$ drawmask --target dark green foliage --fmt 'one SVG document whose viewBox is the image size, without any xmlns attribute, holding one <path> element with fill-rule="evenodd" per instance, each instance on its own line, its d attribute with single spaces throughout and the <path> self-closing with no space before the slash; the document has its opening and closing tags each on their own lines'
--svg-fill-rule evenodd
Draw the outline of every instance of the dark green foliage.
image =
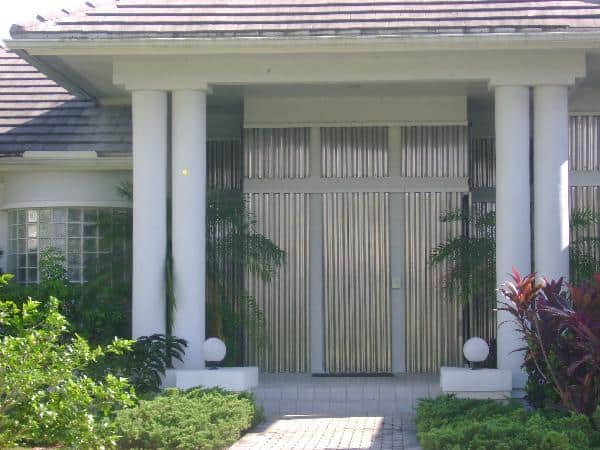
<svg viewBox="0 0 600 450">
<path fill-rule="evenodd" d="M 140 337 L 133 343 L 131 352 L 123 355 L 117 355 L 111 354 L 99 359 L 91 369 L 91 375 L 96 379 L 109 373 L 126 378 L 135 389 L 137 394 L 146 394 L 155 393 L 160 391 L 161 379 L 174 360 L 182 361 L 187 345 L 186 341 L 173 336 L 168 336 L 160 334 Z"/>
<path fill-rule="evenodd" d="M 92 363 L 108 354 L 124 354 L 132 343 L 128 341 L 115 341 L 109 346 L 92 348 L 83 337 L 70 334 L 68 321 L 58 312 L 58 300 L 51 298 L 43 305 L 30 299 L 19 305 L 9 301 L 0 302 L 0 326 L 4 334 L 0 339 L 0 448 L 16 445 L 46 445 L 73 448 L 114 448 L 116 436 L 112 420 L 116 409 L 132 406 L 136 397 L 126 380 L 108 374 L 99 380 L 94 380 L 85 374 Z"/>
<path fill-rule="evenodd" d="M 213 191 L 208 195 L 207 213 L 207 335 L 223 338 L 229 350 L 227 362 L 235 364 L 241 364 L 241 330 L 245 330 L 246 336 L 254 341 L 255 345 L 259 347 L 263 344 L 264 321 L 262 312 L 254 298 L 247 293 L 239 275 L 252 276 L 269 283 L 283 262 L 286 255 L 276 244 L 256 230 L 256 221 L 249 212 L 242 193 L 235 191 Z"/>
<path fill-rule="evenodd" d="M 242 349 L 244 336 L 252 339 L 259 348 L 263 343 L 264 319 L 260 308 L 253 297 L 248 294 L 243 285 L 243 275 L 256 276 L 264 282 L 269 282 L 283 263 L 286 255 L 274 242 L 256 231 L 256 221 L 248 210 L 242 192 L 234 191 L 212 190 L 207 194 L 206 277 L 206 328 L 208 337 L 218 337 L 224 340 L 228 348 L 226 364 L 242 364 Z M 165 264 L 167 332 L 171 331 L 173 314 L 177 299 L 174 291 L 172 254 L 169 243 Z M 116 235 L 114 241 L 131 241 L 131 218 L 121 221 L 128 225 L 120 228 L 123 232 L 121 236 Z M 130 185 L 123 185 L 120 190 L 123 197 L 132 200 L 132 189 Z"/>
<path fill-rule="evenodd" d="M 469 227 L 470 233 L 450 238 L 436 247 L 430 256 L 430 261 L 433 266 L 446 264 L 446 273 L 444 277 L 443 290 L 445 297 L 450 300 L 457 300 L 466 305 L 473 300 L 494 303 L 495 299 L 495 211 L 482 213 L 475 211 L 471 213 L 455 210 L 443 214 L 440 218 L 441 223 L 448 223 L 459 222 Z"/>
<path fill-rule="evenodd" d="M 445 212 L 440 218 L 441 223 L 459 222 L 469 229 L 469 233 L 450 238 L 436 247 L 430 256 L 430 261 L 433 266 L 446 264 L 447 268 L 443 286 L 444 296 L 450 300 L 458 300 L 464 303 L 490 301 L 494 306 L 496 297 L 495 242 L 495 233 L 496 219 L 494 211 L 482 213 L 476 211 L 469 213 L 459 210 Z M 591 279 L 594 274 L 600 272 L 600 212 L 587 209 L 572 211 L 570 219 L 570 231 L 572 238 L 570 249 L 570 280 L 575 283 Z"/>
<path fill-rule="evenodd" d="M 417 409 L 417 426 L 419 442 L 424 450 L 590 450 L 596 448 L 593 443 L 596 437 L 589 419 L 583 415 L 542 411 L 529 413 L 518 403 L 503 404 L 493 401 L 471 400 L 462 400 L 449 396 L 445 396 L 435 399 L 421 401 Z"/>
<path fill-rule="evenodd" d="M 130 281 L 118 281 L 122 275 L 120 257 L 108 253 L 100 257 L 94 267 L 89 267 L 87 271 L 96 270 L 96 275 L 88 275 L 89 281 L 83 284 L 69 282 L 66 272 L 64 255 L 51 247 L 41 252 L 39 261 L 40 281 L 37 285 L 23 285 L 11 281 L 5 290 L 0 293 L 0 298 L 10 298 L 19 304 L 26 301 L 30 297 L 38 299 L 44 306 L 51 296 L 60 299 L 60 311 L 69 321 L 72 330 L 88 340 L 91 344 L 108 344 L 118 337 L 130 337 L 129 302 Z M 120 274 L 115 276 L 113 269 Z"/>
<path fill-rule="evenodd" d="M 217 389 L 205 390 L 197 388 L 184 392 L 173 389 L 166 390 L 163 394 L 151 400 L 142 400 L 136 408 L 122 411 L 117 415 L 116 425 L 122 437 L 119 443 L 120 448 L 169 449 L 200 449 L 205 450 L 226 448 L 238 440 L 242 433 L 261 420 L 261 414 L 250 395 L 230 393 Z"/>
<path fill-rule="evenodd" d="M 575 283 L 579 283 L 586 280 L 590 280 L 595 273 L 600 273 L 600 237 L 599 233 L 600 223 L 600 212 L 591 210 L 577 210 L 572 212 L 570 226 L 571 230 L 572 240 L 570 247 L 570 259 L 571 281 Z"/>
</svg>

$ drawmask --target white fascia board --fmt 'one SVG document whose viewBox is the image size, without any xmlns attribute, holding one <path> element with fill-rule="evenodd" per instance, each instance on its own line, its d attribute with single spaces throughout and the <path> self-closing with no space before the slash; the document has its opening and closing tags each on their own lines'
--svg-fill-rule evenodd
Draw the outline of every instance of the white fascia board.
<svg viewBox="0 0 600 450">
<path fill-rule="evenodd" d="M 171 90 L 205 82 L 212 84 L 228 84 L 353 83 L 421 81 L 437 82 L 441 80 L 490 82 L 494 84 L 527 85 L 551 84 L 568 85 L 586 74 L 585 51 L 533 51 L 485 51 L 461 52 L 409 52 L 383 55 L 375 53 L 356 52 L 350 57 L 343 53 L 287 54 L 240 54 L 235 59 L 227 55 L 203 55 L 192 58 L 179 55 L 159 56 L 115 57 L 113 63 L 113 83 L 131 90 Z"/>
<path fill-rule="evenodd" d="M 361 50 L 371 52 L 441 50 L 501 50 L 524 49 L 600 49 L 600 32 L 527 32 L 525 33 L 475 33 L 467 35 L 461 34 L 410 35 L 338 36 L 319 37 L 281 36 L 222 38 L 213 37 L 201 38 L 148 38 L 126 39 L 89 39 L 85 40 L 69 39 L 9 39 L 4 41 L 5 45 L 12 50 L 24 50 L 33 55 L 60 55 L 79 54 L 83 51 L 87 54 L 122 55 L 163 54 L 173 54 L 174 49 L 181 54 L 228 54 L 252 51 L 257 53 L 354 52 Z"/>
<path fill-rule="evenodd" d="M 112 170 L 115 171 L 128 171 L 132 170 L 132 156 L 104 157 L 93 158 L 91 157 L 60 157 L 37 155 L 34 157 L 8 157 L 0 158 L 0 172 L 37 171 L 35 170 L 46 171 L 64 170 L 71 171 L 83 170 L 102 171 Z"/>
<path fill-rule="evenodd" d="M 69 151 L 26 151 L 22 155 L 23 159 L 57 159 L 78 160 L 82 160 L 97 159 L 98 155 L 96 151 L 79 151 L 75 152 Z"/>
</svg>

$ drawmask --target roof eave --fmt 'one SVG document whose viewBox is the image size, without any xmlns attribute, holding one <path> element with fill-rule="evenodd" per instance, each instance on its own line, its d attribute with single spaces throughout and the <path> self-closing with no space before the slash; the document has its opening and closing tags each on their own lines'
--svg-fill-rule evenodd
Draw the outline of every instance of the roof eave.
<svg viewBox="0 0 600 450">
<path fill-rule="evenodd" d="M 180 37 L 176 38 L 154 37 L 94 38 L 90 35 L 84 39 L 76 37 L 56 37 L 48 36 L 15 38 L 3 41 L 9 49 L 25 51 L 31 55 L 45 55 L 102 54 L 106 55 L 153 54 L 171 53 L 175 50 L 182 54 L 221 54 L 245 52 L 266 53 L 294 52 L 303 53 L 374 51 L 384 52 L 391 51 L 480 50 L 559 49 L 600 49 L 600 30 L 588 31 L 479 33 L 458 34 L 388 35 L 380 34 L 376 35 L 289 36 L 207 37 Z"/>
</svg>

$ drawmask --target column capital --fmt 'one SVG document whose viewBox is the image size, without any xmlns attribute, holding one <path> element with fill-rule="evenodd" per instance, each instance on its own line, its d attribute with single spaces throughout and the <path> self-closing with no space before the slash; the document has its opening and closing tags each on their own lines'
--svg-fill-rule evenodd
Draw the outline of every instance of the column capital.
<svg viewBox="0 0 600 450">
<path fill-rule="evenodd" d="M 160 91 L 164 92 L 184 90 L 198 90 L 210 93 L 209 82 L 197 74 L 183 71 L 175 71 L 170 73 L 168 77 L 157 77 L 152 74 L 147 74 L 135 72 L 124 74 L 119 74 L 119 76 L 113 76 L 113 80 L 115 84 L 131 92 L 142 91 Z"/>
<path fill-rule="evenodd" d="M 547 86 L 564 87 L 568 87 L 573 86 L 576 82 L 578 77 L 573 74 L 557 74 L 539 79 L 526 77 L 521 79 L 518 75 L 508 78 L 491 78 L 488 84 L 489 89 L 495 89 L 501 87 L 524 87 L 531 88 Z"/>
<path fill-rule="evenodd" d="M 178 87 L 170 89 L 169 90 L 173 92 L 180 92 L 184 91 L 191 92 L 197 91 L 202 92 L 208 95 L 208 94 L 212 94 L 213 90 L 211 86 L 206 82 L 202 82 L 200 83 L 196 83 L 196 86 L 192 87 Z"/>
</svg>

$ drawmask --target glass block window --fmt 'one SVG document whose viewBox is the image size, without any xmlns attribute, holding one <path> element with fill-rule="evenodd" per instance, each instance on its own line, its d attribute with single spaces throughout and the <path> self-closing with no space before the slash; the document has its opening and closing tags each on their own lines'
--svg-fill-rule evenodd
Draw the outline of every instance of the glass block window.
<svg viewBox="0 0 600 450">
<path fill-rule="evenodd" d="M 93 264 L 101 253 L 106 253 L 99 230 L 99 214 L 110 209 L 90 208 L 37 208 L 35 209 L 16 209 L 8 211 L 9 233 L 8 266 L 9 272 L 14 273 L 18 282 L 29 284 L 39 282 L 38 263 L 41 252 L 49 247 L 53 247 L 65 255 L 66 269 L 71 282 L 85 282 L 85 269 Z"/>
</svg>

